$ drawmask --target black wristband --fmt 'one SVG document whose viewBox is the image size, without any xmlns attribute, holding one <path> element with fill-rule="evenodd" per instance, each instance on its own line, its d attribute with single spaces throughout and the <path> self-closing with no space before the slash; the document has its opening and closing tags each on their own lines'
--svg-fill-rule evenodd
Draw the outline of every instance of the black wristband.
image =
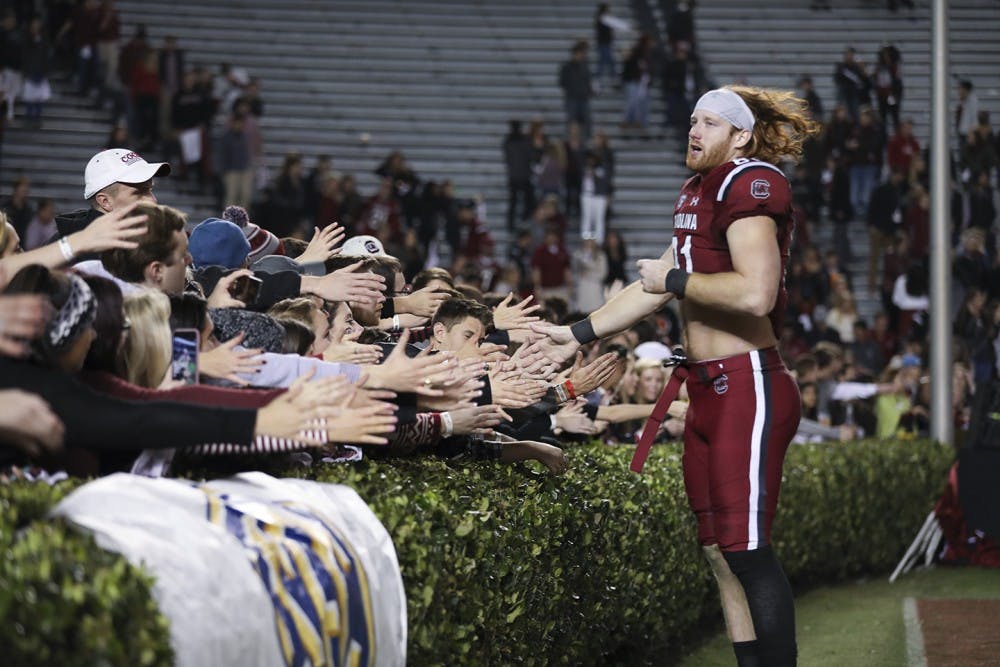
<svg viewBox="0 0 1000 667">
<path fill-rule="evenodd" d="M 573 324 L 570 328 L 572 333 L 577 342 L 581 344 L 589 343 L 599 339 L 595 333 L 589 317 Z"/>
<path fill-rule="evenodd" d="M 688 280 L 690 276 L 688 272 L 678 268 L 673 268 L 666 274 L 665 281 L 665 288 L 667 292 L 674 294 L 677 299 L 683 299 L 685 294 L 686 286 Z"/>
</svg>

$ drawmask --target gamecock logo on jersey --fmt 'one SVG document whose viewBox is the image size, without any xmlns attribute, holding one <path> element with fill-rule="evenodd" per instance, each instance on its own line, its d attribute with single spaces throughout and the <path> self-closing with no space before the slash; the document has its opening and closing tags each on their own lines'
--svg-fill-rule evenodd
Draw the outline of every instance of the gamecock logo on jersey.
<svg viewBox="0 0 1000 667">
<path fill-rule="evenodd" d="M 769 181 L 762 179 L 756 179 L 751 184 L 750 193 L 754 198 L 765 199 L 769 196 L 770 185 Z"/>
<path fill-rule="evenodd" d="M 714 390 L 717 395 L 721 395 L 725 394 L 728 390 L 728 379 L 727 375 L 723 374 L 714 380 L 713 387 Z"/>
</svg>

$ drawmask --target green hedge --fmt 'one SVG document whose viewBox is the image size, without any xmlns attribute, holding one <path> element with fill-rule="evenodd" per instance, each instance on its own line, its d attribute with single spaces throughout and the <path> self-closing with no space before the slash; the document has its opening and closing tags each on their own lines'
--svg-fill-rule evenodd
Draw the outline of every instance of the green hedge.
<svg viewBox="0 0 1000 667">
<path fill-rule="evenodd" d="M 3 664 L 12 666 L 43 665 L 75 666 L 113 665 L 148 666 L 173 664 L 168 621 L 160 614 L 150 594 L 152 579 L 120 556 L 100 549 L 91 537 L 73 530 L 63 520 L 43 521 L 46 511 L 83 481 L 73 479 L 53 487 L 43 484 L 18 483 L 0 486 L 0 645 L 4 651 Z"/>
<path fill-rule="evenodd" d="M 678 447 L 656 447 L 642 477 L 627 471 L 631 449 L 588 446 L 572 450 L 570 472 L 554 478 L 534 466 L 416 460 L 266 471 L 276 475 L 301 476 L 354 486 L 393 535 L 408 596 L 410 664 L 659 664 L 720 624 L 713 582 L 695 541 L 695 523 L 685 504 Z M 64 664 L 142 664 L 169 664 L 166 624 L 151 605 L 147 579 L 116 556 L 102 552 L 88 539 L 36 519 L 67 491 L 19 484 L 0 488 L 0 545 L 5 552 L 0 571 L 0 645 L 12 647 L 15 663 Z M 927 442 L 869 442 L 794 446 L 788 456 L 774 544 L 794 584 L 801 586 L 890 570 L 916 532 L 944 484 L 953 451 Z"/>
</svg>

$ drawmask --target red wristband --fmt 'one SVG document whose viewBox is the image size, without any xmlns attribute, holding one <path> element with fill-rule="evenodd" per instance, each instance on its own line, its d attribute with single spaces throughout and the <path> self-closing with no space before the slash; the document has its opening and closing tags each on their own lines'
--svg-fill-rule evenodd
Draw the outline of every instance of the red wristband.
<svg viewBox="0 0 1000 667">
<path fill-rule="evenodd" d="M 576 398 L 576 394 L 573 386 L 570 380 L 567 379 L 565 382 L 565 385 L 571 401 Z"/>
</svg>

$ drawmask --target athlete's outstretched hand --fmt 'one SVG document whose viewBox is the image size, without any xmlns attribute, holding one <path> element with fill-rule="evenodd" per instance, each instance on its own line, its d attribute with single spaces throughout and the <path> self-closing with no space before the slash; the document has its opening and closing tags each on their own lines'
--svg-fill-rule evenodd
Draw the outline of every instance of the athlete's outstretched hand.
<svg viewBox="0 0 1000 667">
<path fill-rule="evenodd" d="M 539 351 L 545 358 L 559 366 L 563 365 L 568 361 L 573 358 L 580 346 L 571 331 L 569 326 L 559 326 L 542 322 L 530 323 L 531 330 L 543 336 L 527 346 L 524 355 L 528 356 Z"/>
</svg>

